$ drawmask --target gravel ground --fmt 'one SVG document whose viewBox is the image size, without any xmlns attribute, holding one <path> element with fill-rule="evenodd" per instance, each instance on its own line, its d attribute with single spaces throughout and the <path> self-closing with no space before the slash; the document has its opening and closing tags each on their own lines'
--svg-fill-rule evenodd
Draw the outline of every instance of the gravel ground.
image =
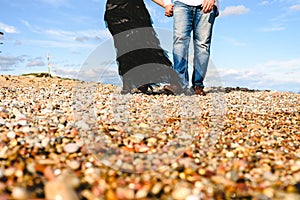
<svg viewBox="0 0 300 200">
<path fill-rule="evenodd" d="M 102 199 L 183 199 L 192 200 L 205 199 L 300 200 L 300 94 L 271 91 L 259 91 L 242 88 L 238 89 L 230 88 L 208 88 L 208 96 L 186 96 L 129 94 L 120 96 L 120 87 L 55 78 L 24 76 L 2 76 L 0 83 L 0 199 L 47 199 L 51 200 Z"/>
</svg>

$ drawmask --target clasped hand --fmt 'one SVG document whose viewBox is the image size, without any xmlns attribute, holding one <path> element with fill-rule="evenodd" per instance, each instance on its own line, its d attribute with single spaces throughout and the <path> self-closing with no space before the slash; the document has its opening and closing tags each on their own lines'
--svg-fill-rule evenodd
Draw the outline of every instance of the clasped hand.
<svg viewBox="0 0 300 200">
<path fill-rule="evenodd" d="M 202 8 L 203 13 L 209 13 L 213 10 L 214 6 L 215 0 L 204 0 L 201 6 Z M 170 4 L 165 6 L 165 16 L 170 17 L 172 17 L 173 16 L 174 4 Z"/>
<path fill-rule="evenodd" d="M 174 16 L 173 15 L 174 4 L 168 4 L 170 5 L 166 5 L 165 8 L 165 16 L 170 17 Z"/>
</svg>

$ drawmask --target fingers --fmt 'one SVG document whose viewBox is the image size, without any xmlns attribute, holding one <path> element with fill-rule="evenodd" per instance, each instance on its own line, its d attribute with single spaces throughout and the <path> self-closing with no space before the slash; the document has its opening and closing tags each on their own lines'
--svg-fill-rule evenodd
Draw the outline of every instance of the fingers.
<svg viewBox="0 0 300 200">
<path fill-rule="evenodd" d="M 209 13 L 213 10 L 213 6 L 205 6 L 207 7 L 203 7 L 202 11 L 205 13 Z"/>
<path fill-rule="evenodd" d="M 170 17 L 174 16 L 173 15 L 173 12 L 169 12 L 171 13 L 165 13 L 165 16 Z"/>
<path fill-rule="evenodd" d="M 204 0 L 202 6 L 202 10 L 204 13 L 208 13 L 212 11 L 214 7 L 214 0 Z"/>
<path fill-rule="evenodd" d="M 169 17 L 173 16 L 173 13 L 174 5 L 172 4 L 165 6 L 165 16 Z"/>
</svg>

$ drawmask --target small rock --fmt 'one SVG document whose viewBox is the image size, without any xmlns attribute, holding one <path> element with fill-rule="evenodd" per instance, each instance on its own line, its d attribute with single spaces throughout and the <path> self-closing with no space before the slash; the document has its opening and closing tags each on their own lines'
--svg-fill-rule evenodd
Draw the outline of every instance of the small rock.
<svg viewBox="0 0 300 200">
<path fill-rule="evenodd" d="M 143 188 L 139 190 L 138 190 L 135 197 L 137 199 L 143 199 L 147 197 L 148 193 L 148 192 L 147 188 Z"/>
<path fill-rule="evenodd" d="M 73 160 L 68 162 L 67 161 L 67 165 L 73 170 L 76 170 L 80 168 L 81 165 L 80 162 Z"/>
<path fill-rule="evenodd" d="M 46 183 L 45 186 L 45 195 L 46 199 L 50 199 L 57 200 L 55 199 L 68 200 L 79 200 L 79 198 L 76 193 L 72 188 L 71 186 L 60 180 L 58 180 L 56 179 Z"/>
<path fill-rule="evenodd" d="M 138 143 L 139 143 L 143 140 L 145 136 L 142 134 L 137 134 L 133 135 L 133 142 Z"/>
<path fill-rule="evenodd" d="M 263 190 L 263 194 L 269 198 L 272 199 L 274 197 L 274 193 L 275 193 L 274 189 L 270 188 L 267 188 Z"/>
<path fill-rule="evenodd" d="M 174 191 L 172 193 L 172 197 L 176 200 L 185 200 L 190 194 L 191 196 L 192 190 L 190 188 L 184 187 L 175 187 Z"/>
<path fill-rule="evenodd" d="M 19 121 L 18 119 L 18 125 L 22 126 L 26 126 L 28 122 L 26 122 L 28 121 L 24 119 L 20 119 Z"/>
<path fill-rule="evenodd" d="M 47 147 L 50 141 L 50 138 L 45 138 L 41 141 L 41 145 L 44 147 Z"/>
<path fill-rule="evenodd" d="M 5 120 L 1 118 L 0 119 L 0 125 L 5 125 Z"/>
<path fill-rule="evenodd" d="M 226 155 L 227 158 L 233 158 L 234 157 L 234 153 L 232 152 L 227 152 Z"/>
<path fill-rule="evenodd" d="M 22 130 L 24 133 L 29 133 L 30 131 L 30 127 L 28 126 L 23 125 L 24 127 L 23 126 Z"/>
<path fill-rule="evenodd" d="M 26 200 L 28 199 L 28 195 L 27 191 L 23 188 L 20 187 L 16 187 L 12 189 L 12 195 L 13 199 L 18 200 Z"/>
<path fill-rule="evenodd" d="M 76 122 L 76 124 L 75 125 L 79 128 L 85 131 L 86 131 L 90 129 L 89 125 L 84 121 L 83 120 Z"/>
<path fill-rule="evenodd" d="M 159 182 L 157 182 L 152 188 L 151 192 L 155 195 L 159 193 L 161 190 L 163 186 L 163 184 Z"/>
<path fill-rule="evenodd" d="M 270 172 L 265 172 L 263 176 L 266 180 L 273 182 L 277 181 L 278 180 L 278 176 Z"/>
<path fill-rule="evenodd" d="M 16 133 L 13 131 L 9 131 L 11 132 L 8 132 L 6 136 L 10 139 L 14 139 L 16 137 Z"/>
<path fill-rule="evenodd" d="M 64 151 L 68 153 L 74 153 L 78 151 L 79 150 L 79 146 L 75 143 L 68 143 L 70 144 L 66 144 L 64 147 Z"/>
</svg>

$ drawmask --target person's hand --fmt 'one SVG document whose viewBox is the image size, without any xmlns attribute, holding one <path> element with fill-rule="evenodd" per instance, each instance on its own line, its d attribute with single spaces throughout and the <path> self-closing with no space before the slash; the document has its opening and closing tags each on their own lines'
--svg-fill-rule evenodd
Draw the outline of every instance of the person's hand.
<svg viewBox="0 0 300 200">
<path fill-rule="evenodd" d="M 204 0 L 202 4 L 202 9 L 203 13 L 209 13 L 213 10 L 214 6 L 215 0 Z"/>
<path fill-rule="evenodd" d="M 173 16 L 173 12 L 174 6 L 173 4 L 168 4 L 170 5 L 166 5 L 165 8 L 165 16 L 169 17 Z"/>
</svg>

